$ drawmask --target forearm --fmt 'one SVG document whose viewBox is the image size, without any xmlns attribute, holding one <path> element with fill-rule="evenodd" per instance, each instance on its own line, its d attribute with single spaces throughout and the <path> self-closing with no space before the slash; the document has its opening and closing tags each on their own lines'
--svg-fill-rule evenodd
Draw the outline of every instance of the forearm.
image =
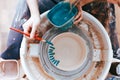
<svg viewBox="0 0 120 80">
<path fill-rule="evenodd" d="M 39 16 L 40 15 L 39 10 L 38 4 L 38 0 L 26 0 L 29 8 L 30 10 L 31 15 L 35 15 Z"/>
<path fill-rule="evenodd" d="M 94 1 L 95 0 L 81 0 L 80 5 L 83 6 Z"/>
<path fill-rule="evenodd" d="M 111 3 L 116 4 L 120 7 L 120 0 L 106 0 Z"/>
<path fill-rule="evenodd" d="M 83 6 L 94 1 L 105 2 L 106 2 L 106 1 L 110 3 L 117 4 L 120 8 L 120 0 L 81 0 L 80 4 L 81 2 L 81 6 Z"/>
</svg>

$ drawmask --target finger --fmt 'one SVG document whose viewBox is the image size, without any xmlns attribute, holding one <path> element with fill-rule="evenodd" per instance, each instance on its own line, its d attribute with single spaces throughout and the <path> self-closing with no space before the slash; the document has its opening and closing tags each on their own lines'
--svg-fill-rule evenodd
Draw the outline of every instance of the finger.
<svg viewBox="0 0 120 80">
<path fill-rule="evenodd" d="M 31 26 L 29 25 L 30 26 L 27 25 L 23 25 L 24 32 L 28 34 L 29 34 L 31 30 Z M 24 36 L 28 39 L 30 39 L 30 36 Z"/>
<path fill-rule="evenodd" d="M 24 32 L 28 34 L 29 34 L 29 27 L 28 27 L 24 29 Z M 26 38 L 30 39 L 30 36 L 27 36 L 25 35 Z"/>
<path fill-rule="evenodd" d="M 78 24 L 82 19 L 82 14 L 79 18 L 74 21 L 74 24 Z"/>
<path fill-rule="evenodd" d="M 120 0 L 118 0 L 118 5 L 120 8 Z"/>
<path fill-rule="evenodd" d="M 28 25 L 25 29 L 24 27 L 24 32 L 28 34 L 30 34 L 32 27 L 30 25 L 28 28 Z"/>
<path fill-rule="evenodd" d="M 33 25 L 32 30 L 30 34 L 30 38 L 33 39 L 34 39 L 37 28 L 37 25 Z"/>
<path fill-rule="evenodd" d="M 76 20 L 81 17 L 82 13 L 83 12 L 79 12 L 77 15 L 77 17 L 76 15 L 74 19 Z"/>
<path fill-rule="evenodd" d="M 74 18 L 74 22 L 77 21 L 81 20 L 82 18 L 82 14 L 78 14 L 80 15 L 75 19 Z"/>
<path fill-rule="evenodd" d="M 77 15 L 76 14 L 75 19 L 76 19 L 80 18 L 78 17 L 82 15 L 82 9 L 77 10 L 79 11 Z M 81 8 L 81 7 L 80 6 L 80 8 Z"/>
<path fill-rule="evenodd" d="M 23 28 L 25 33 L 30 33 L 31 29 L 31 24 L 29 24 L 29 19 L 27 22 L 23 24 Z"/>
</svg>

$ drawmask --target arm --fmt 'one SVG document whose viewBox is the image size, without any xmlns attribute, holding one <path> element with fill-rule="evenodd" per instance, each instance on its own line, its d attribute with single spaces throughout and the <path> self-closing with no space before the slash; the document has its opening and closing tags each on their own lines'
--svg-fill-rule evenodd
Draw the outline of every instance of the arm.
<svg viewBox="0 0 120 80">
<path fill-rule="evenodd" d="M 81 7 L 89 3 L 96 1 L 103 2 L 107 2 L 111 3 L 116 4 L 120 7 L 120 0 L 79 0 L 79 3 L 77 5 L 79 11 L 75 18 L 75 20 L 74 24 L 75 24 L 79 23 L 82 18 L 82 14 L 81 11 L 82 11 Z M 69 0 L 71 4 L 72 3 L 73 3 L 77 0 Z"/>
<path fill-rule="evenodd" d="M 106 2 L 106 1 L 110 3 L 117 4 L 120 8 L 120 0 L 82 0 L 80 1 L 81 5 L 82 6 L 83 6 L 94 1 L 105 2 Z"/>
<path fill-rule="evenodd" d="M 38 4 L 38 0 L 26 0 L 31 13 L 31 15 L 39 15 L 40 14 L 39 11 Z"/>
<path fill-rule="evenodd" d="M 31 17 L 27 20 L 29 21 L 26 21 L 23 25 L 24 32 L 29 33 L 30 33 L 30 38 L 33 39 L 35 35 L 37 29 L 40 25 L 40 15 L 39 11 L 38 2 L 37 0 L 26 0 L 29 8 L 30 9 Z"/>
<path fill-rule="evenodd" d="M 120 7 L 120 0 L 106 0 L 111 3 L 116 4 Z"/>
</svg>

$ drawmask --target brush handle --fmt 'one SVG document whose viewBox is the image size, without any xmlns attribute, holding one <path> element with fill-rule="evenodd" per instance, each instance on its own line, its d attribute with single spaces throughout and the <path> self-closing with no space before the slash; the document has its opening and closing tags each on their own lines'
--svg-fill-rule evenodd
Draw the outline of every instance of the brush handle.
<svg viewBox="0 0 120 80">
<path fill-rule="evenodd" d="M 11 27 L 10 29 L 20 33 L 26 35 L 24 36 L 30 37 L 30 34 L 24 32 L 18 29 Z M 34 37 L 34 38 L 39 41 L 45 41 L 45 40 L 37 36 Z"/>
</svg>

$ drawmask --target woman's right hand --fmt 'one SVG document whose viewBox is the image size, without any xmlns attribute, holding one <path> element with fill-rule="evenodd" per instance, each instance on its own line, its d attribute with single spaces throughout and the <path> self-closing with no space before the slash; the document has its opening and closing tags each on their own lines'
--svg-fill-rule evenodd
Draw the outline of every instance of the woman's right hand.
<svg viewBox="0 0 120 80">
<path fill-rule="evenodd" d="M 40 16 L 38 4 L 38 0 L 26 0 L 30 11 L 31 17 L 27 20 L 29 21 L 27 21 L 23 24 L 23 28 L 25 33 L 29 33 L 30 34 L 30 38 L 27 39 L 34 39 L 36 33 L 38 29 L 39 26 L 40 28 Z"/>
<path fill-rule="evenodd" d="M 27 21 L 23 24 L 23 28 L 25 33 L 29 33 L 30 34 L 30 38 L 28 39 L 34 39 L 35 36 L 38 29 L 39 26 L 40 28 L 40 16 L 34 15 L 36 16 L 32 16 L 27 20 L 29 21 Z"/>
</svg>

